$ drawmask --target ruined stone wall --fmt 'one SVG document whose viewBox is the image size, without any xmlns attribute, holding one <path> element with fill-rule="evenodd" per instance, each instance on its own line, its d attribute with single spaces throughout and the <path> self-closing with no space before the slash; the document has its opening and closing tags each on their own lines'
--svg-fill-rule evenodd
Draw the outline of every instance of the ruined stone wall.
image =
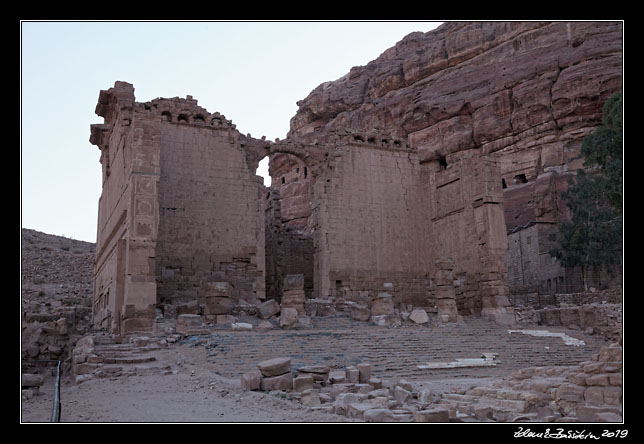
<svg viewBox="0 0 644 444">
<path fill-rule="evenodd" d="M 207 124 L 204 120 L 207 114 L 178 101 L 185 110 L 165 100 L 158 103 L 159 108 L 172 109 L 172 116 L 184 116 L 177 121 L 161 122 L 159 126 L 161 176 L 159 186 L 160 221 L 156 253 L 156 269 L 159 303 L 176 305 L 205 297 L 205 282 L 229 282 L 232 286 L 232 297 L 234 301 L 242 299 L 252 303 L 264 298 L 264 187 L 260 177 L 250 170 L 238 141 L 237 132 L 226 119 L 217 119 L 215 124 Z"/>
<path fill-rule="evenodd" d="M 567 291 L 566 270 L 548 253 L 555 245 L 557 233 L 557 225 L 552 223 L 533 223 L 527 227 L 508 234 L 509 246 L 507 255 L 508 271 L 508 281 L 511 291 L 515 293 L 537 292 L 543 294 L 561 293 Z"/>
<path fill-rule="evenodd" d="M 417 160 L 407 147 L 401 147 L 350 143 L 336 147 L 331 153 L 324 174 L 315 184 L 314 214 L 317 225 L 315 229 L 316 272 L 315 292 L 318 297 L 342 298 L 362 302 L 368 301 L 381 291 L 385 282 L 393 283 L 395 301 L 426 305 L 426 286 L 430 265 L 428 261 L 426 243 L 423 238 L 424 208 L 421 201 L 420 168 Z"/>
<path fill-rule="evenodd" d="M 285 201 L 280 198 L 280 189 L 272 187 L 267 196 L 266 223 L 265 227 L 266 249 L 266 298 L 281 301 L 284 278 L 289 275 L 300 274 L 304 276 L 303 288 L 307 297 L 311 297 L 313 292 L 314 247 L 312 233 L 298 228 L 299 224 L 291 224 L 292 218 L 282 216 L 282 205 Z M 310 200 L 307 206 L 310 220 Z"/>
<path fill-rule="evenodd" d="M 432 249 L 437 258 L 450 258 L 454 263 L 453 273 L 457 307 L 461 314 L 477 314 L 507 305 L 506 268 L 504 263 L 507 241 L 503 219 L 503 199 L 501 185 L 498 180 L 499 164 L 496 156 L 483 156 L 474 151 L 455 153 L 444 157 L 437 150 L 434 155 L 425 157 L 423 180 L 424 193 L 431 228 L 427 248 Z"/>
<path fill-rule="evenodd" d="M 440 154 L 449 165 L 458 153 L 477 152 L 481 155 L 497 154 L 500 168 L 497 180 L 505 183 L 505 223 L 509 230 L 532 222 L 555 221 L 557 217 L 566 217 L 566 206 L 558 197 L 569 176 L 582 165 L 580 150 L 583 139 L 600 125 L 602 108 L 606 100 L 622 88 L 622 60 L 623 30 L 621 22 L 447 22 L 433 31 L 412 33 L 365 66 L 355 66 L 343 77 L 320 85 L 298 104 L 298 111 L 291 121 L 290 137 L 324 133 L 333 128 L 349 127 L 357 131 L 377 128 L 396 137 L 407 138 L 410 145 L 418 148 L 420 162 L 424 163 Z"/>
<path fill-rule="evenodd" d="M 218 113 L 210 114 L 189 96 L 185 99 L 158 99 L 145 103 L 135 103 L 134 88 L 126 82 L 116 82 L 114 87 L 100 93 L 96 113 L 105 119 L 105 123 L 92 125 L 90 141 L 101 149 L 104 183 L 99 206 L 94 301 L 94 325 L 122 332 L 151 329 L 158 306 L 197 300 L 205 296 L 205 283 L 223 281 L 232 285 L 231 298 L 254 302 L 264 298 L 264 188 L 260 177 L 255 175 L 256 165 L 241 144 L 254 141 L 240 136 L 233 124 Z"/>
</svg>

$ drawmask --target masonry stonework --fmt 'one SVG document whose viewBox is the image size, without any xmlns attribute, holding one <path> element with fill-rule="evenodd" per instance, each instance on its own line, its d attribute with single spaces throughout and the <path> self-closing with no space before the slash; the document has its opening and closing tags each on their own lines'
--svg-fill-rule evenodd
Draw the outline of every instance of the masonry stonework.
<svg viewBox="0 0 644 444">
<path fill-rule="evenodd" d="M 285 276 L 302 274 L 302 290 L 309 298 L 371 305 L 385 284 L 393 286 L 394 306 L 436 306 L 435 262 L 438 257 L 448 257 L 455 261 L 455 274 L 470 281 L 469 292 L 460 292 L 458 303 L 462 311 L 494 317 L 505 312 L 507 291 L 500 259 L 505 247 L 505 230 L 494 229 L 503 217 L 498 182 L 494 181 L 496 162 L 487 156 L 455 160 L 447 169 L 426 156 L 421 163 L 417 151 L 406 142 L 383 135 L 357 134 L 350 130 L 337 131 L 322 144 L 306 140 L 269 143 L 241 135 L 231 122 L 198 106 L 193 98 L 156 99 L 146 103 L 135 103 L 133 85 L 117 81 L 114 87 L 100 93 L 97 113 L 105 118 L 104 124 L 92 125 L 91 141 L 100 147 L 105 181 L 100 203 L 94 315 L 94 324 L 119 332 L 150 329 L 159 310 L 166 317 L 190 310 L 207 315 L 226 314 L 222 309 L 242 302 L 257 306 L 267 298 L 281 300 Z M 277 186 L 269 190 L 254 172 L 260 158 L 267 155 L 290 160 L 277 176 Z M 213 287 L 227 285 L 226 295 L 213 295 Z"/>
<path fill-rule="evenodd" d="M 543 264 L 553 225 L 566 211 L 558 197 L 572 171 L 580 166 L 580 141 L 600 124 L 601 108 L 605 100 L 621 88 L 621 25 L 617 23 L 447 23 L 432 32 L 411 34 L 364 67 L 357 67 L 337 81 L 323 83 L 299 103 L 286 140 L 272 142 L 243 135 L 222 114 L 201 108 L 191 96 L 136 103 L 133 85 L 120 81 L 100 93 L 96 111 L 105 123 L 92 125 L 90 141 L 101 149 L 103 189 L 99 204 L 93 314 L 95 326 L 123 332 L 153 328 L 155 316 L 193 312 L 206 315 L 240 303 L 258 306 L 267 300 L 282 301 L 286 276 L 302 275 L 305 301 L 360 307 L 362 319 L 385 292 L 395 308 L 422 307 L 451 321 L 461 315 L 480 315 L 506 324 L 515 318 L 509 302 L 510 288 L 559 285 L 557 264 Z M 255 172 L 260 159 L 269 156 L 272 185 L 267 189 Z M 530 260 L 522 251 L 536 256 L 541 275 L 530 273 Z M 215 294 L 223 284 L 226 294 Z M 450 263 L 451 270 L 436 265 Z"/>
</svg>

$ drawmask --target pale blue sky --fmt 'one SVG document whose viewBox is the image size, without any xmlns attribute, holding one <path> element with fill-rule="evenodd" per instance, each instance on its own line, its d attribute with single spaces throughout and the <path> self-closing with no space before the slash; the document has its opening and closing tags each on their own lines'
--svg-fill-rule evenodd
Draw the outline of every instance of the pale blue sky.
<svg viewBox="0 0 644 444">
<path fill-rule="evenodd" d="M 96 240 L 97 207 L 101 189 L 101 172 L 98 148 L 89 143 L 89 124 L 103 122 L 94 112 L 100 89 L 110 88 L 117 79 L 134 84 L 136 100 L 142 102 L 156 98 L 192 95 L 209 112 L 220 112 L 235 123 L 241 133 L 269 139 L 284 138 L 297 108 L 296 102 L 304 98 L 322 82 L 339 79 L 354 66 L 364 66 L 411 32 L 435 30 L 439 22 L 21 22 L 21 209 L 22 227 L 92 242 Z"/>
</svg>

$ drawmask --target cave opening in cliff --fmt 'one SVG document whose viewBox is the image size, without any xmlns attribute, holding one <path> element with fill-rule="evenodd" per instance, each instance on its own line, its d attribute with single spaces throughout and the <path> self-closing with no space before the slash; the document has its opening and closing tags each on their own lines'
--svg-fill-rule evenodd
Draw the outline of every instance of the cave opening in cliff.
<svg viewBox="0 0 644 444">
<path fill-rule="evenodd" d="M 445 156 L 441 155 L 440 155 L 438 159 L 439 163 L 440 170 L 445 170 L 447 167 L 447 161 Z"/>
<path fill-rule="evenodd" d="M 528 181 L 525 174 L 519 174 L 515 176 L 514 177 L 514 181 L 516 184 L 520 184 L 527 183 Z"/>
</svg>

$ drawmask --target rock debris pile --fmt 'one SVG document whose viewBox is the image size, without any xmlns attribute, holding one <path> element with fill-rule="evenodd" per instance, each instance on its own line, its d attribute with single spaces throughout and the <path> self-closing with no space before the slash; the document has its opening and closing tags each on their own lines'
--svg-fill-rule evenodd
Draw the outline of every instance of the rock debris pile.
<svg viewBox="0 0 644 444">
<path fill-rule="evenodd" d="M 383 378 L 372 375 L 372 364 L 364 363 L 339 369 L 319 365 L 296 368 L 293 376 L 290 358 L 280 357 L 257 363 L 258 369 L 242 374 L 241 387 L 245 390 L 261 390 L 299 402 L 304 406 L 370 422 L 620 422 L 622 417 L 622 348 L 620 342 L 602 348 L 592 359 L 575 366 L 556 366 L 534 367 L 517 370 L 509 376 L 491 384 L 472 387 L 468 390 L 458 389 L 451 392 L 440 393 L 398 377 Z"/>
</svg>

